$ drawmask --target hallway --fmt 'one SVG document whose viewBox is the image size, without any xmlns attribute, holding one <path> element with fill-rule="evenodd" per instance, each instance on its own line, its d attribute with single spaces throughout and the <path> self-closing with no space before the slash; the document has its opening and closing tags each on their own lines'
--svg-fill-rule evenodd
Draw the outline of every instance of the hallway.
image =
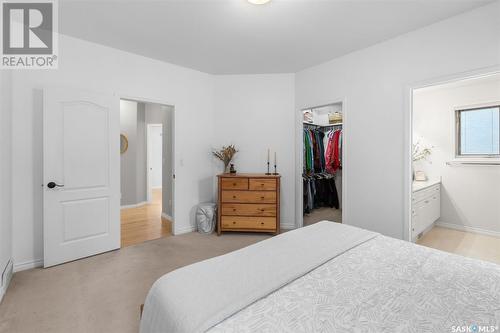
<svg viewBox="0 0 500 333">
<path fill-rule="evenodd" d="M 152 203 L 133 208 L 126 208 L 121 210 L 121 247 L 124 247 L 141 243 L 145 241 L 166 237 L 171 235 L 171 221 L 168 220 L 161 216 L 162 196 L 162 188 L 158 189 L 153 189 L 153 198 Z"/>
</svg>

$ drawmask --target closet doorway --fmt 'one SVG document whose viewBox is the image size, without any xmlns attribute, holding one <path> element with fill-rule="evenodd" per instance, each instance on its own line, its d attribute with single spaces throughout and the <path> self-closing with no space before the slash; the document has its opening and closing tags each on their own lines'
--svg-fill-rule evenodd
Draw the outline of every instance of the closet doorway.
<svg viewBox="0 0 500 333">
<path fill-rule="evenodd" d="M 303 147 L 302 183 L 303 193 L 303 227 L 321 221 L 328 221 L 342 223 L 342 196 L 343 150 L 343 123 L 344 117 L 343 102 L 326 105 L 301 110 Z"/>
<path fill-rule="evenodd" d="M 173 229 L 173 202 L 174 188 L 173 155 L 174 107 L 169 105 L 126 99 L 120 99 L 121 159 L 121 247 L 138 244 L 150 240 L 170 236 Z"/>
</svg>

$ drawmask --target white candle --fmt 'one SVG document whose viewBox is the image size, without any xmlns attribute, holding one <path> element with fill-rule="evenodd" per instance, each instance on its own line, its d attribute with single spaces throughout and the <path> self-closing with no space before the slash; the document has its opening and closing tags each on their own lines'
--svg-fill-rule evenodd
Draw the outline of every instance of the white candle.
<svg viewBox="0 0 500 333">
<path fill-rule="evenodd" d="M 274 164 L 276 167 L 277 161 L 277 154 L 275 151 L 274 158 Z"/>
<path fill-rule="evenodd" d="M 270 149 L 268 148 L 267 162 L 270 163 Z"/>
</svg>

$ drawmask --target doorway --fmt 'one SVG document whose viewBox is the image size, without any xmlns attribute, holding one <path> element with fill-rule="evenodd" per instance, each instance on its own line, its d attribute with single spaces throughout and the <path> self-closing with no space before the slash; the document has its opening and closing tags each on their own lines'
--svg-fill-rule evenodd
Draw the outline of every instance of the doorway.
<svg viewBox="0 0 500 333">
<path fill-rule="evenodd" d="M 344 116 L 343 101 L 331 104 L 309 108 L 301 110 L 302 126 L 302 151 L 303 155 L 302 172 L 302 206 L 303 226 L 311 225 L 320 221 L 328 221 L 342 223 L 343 175 L 343 149 L 344 139 L 343 132 Z"/>
<path fill-rule="evenodd" d="M 500 263 L 500 257 L 495 249 L 500 249 L 500 212 L 498 208 L 500 193 L 494 184 L 500 184 L 500 73 L 488 73 L 439 82 L 412 89 L 411 104 L 411 183 L 409 196 L 411 200 L 411 212 L 409 227 L 409 240 L 432 248 L 494 262 Z"/>
<path fill-rule="evenodd" d="M 173 117 L 174 107 L 167 105 L 137 100 L 120 99 L 121 160 L 121 246 L 124 247 L 159 238 L 171 236 L 173 228 L 173 195 L 174 191 L 173 172 Z"/>
</svg>

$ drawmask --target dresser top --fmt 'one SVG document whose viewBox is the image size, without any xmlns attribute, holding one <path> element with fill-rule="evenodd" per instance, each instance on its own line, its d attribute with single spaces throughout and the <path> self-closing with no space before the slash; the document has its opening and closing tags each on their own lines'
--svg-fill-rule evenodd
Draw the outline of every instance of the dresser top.
<svg viewBox="0 0 500 333">
<path fill-rule="evenodd" d="M 225 173 L 217 175 L 217 177 L 232 178 L 279 178 L 282 176 L 280 175 L 267 175 L 263 173 L 237 173 L 233 174 L 229 173 Z"/>
</svg>

